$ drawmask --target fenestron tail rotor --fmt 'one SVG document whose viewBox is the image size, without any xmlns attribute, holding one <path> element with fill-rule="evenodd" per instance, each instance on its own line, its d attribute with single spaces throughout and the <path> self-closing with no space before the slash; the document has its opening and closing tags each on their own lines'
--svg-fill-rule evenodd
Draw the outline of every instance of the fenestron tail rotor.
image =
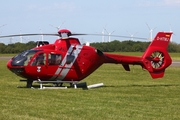
<svg viewBox="0 0 180 120">
<path fill-rule="evenodd" d="M 161 68 L 164 62 L 164 54 L 163 53 L 159 51 L 156 51 L 152 53 L 150 57 L 151 59 L 151 64 L 154 69 L 156 69 Z"/>
</svg>

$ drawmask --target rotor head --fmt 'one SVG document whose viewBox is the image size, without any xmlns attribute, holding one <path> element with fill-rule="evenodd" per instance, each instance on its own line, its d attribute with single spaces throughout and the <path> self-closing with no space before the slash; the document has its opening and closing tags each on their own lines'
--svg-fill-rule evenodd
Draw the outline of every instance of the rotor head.
<svg viewBox="0 0 180 120">
<path fill-rule="evenodd" d="M 63 38 L 67 38 L 73 34 L 69 31 L 71 30 L 64 29 L 62 29 L 58 31 L 59 36 Z"/>
</svg>

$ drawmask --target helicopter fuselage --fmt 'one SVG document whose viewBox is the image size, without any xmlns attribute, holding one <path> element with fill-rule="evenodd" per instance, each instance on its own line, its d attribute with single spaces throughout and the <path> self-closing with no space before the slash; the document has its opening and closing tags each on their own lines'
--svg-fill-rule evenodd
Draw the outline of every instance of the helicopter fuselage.
<svg viewBox="0 0 180 120">
<path fill-rule="evenodd" d="M 28 79 L 35 80 L 40 79 L 44 81 L 49 80 L 47 81 L 52 80 L 52 81 L 56 80 L 69 81 L 79 81 L 91 74 L 94 71 L 100 66 L 104 63 L 105 59 L 102 52 L 90 46 L 81 45 L 78 39 L 74 38 L 70 38 L 66 39 L 60 39 L 56 40 L 55 44 L 52 44 L 46 45 L 28 50 L 14 57 L 9 61 L 7 65 L 9 69 L 17 75 Z"/>
</svg>

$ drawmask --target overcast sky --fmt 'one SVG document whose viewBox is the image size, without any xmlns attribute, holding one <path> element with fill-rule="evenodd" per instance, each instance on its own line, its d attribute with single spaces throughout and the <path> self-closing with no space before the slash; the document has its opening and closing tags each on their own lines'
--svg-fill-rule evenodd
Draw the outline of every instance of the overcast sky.
<svg viewBox="0 0 180 120">
<path fill-rule="evenodd" d="M 177 43 L 180 43 L 180 0 L 115 0 L 88 0 L 90 1 L 82 0 L 13 0 L 0 0 L 0 13 L 1 17 L 0 22 L 0 35 L 16 34 L 23 33 L 56 33 L 57 31 L 56 27 L 61 26 L 61 28 L 65 28 L 77 33 L 102 33 L 103 27 L 110 33 L 111 31 L 113 35 L 121 35 L 130 36 L 130 34 L 135 34 L 135 36 L 149 38 L 149 29 L 147 23 L 151 29 L 154 29 L 153 34 L 153 38 L 158 31 L 170 31 L 170 28 L 174 33 L 172 40 Z M 103 37 L 86 36 L 77 36 L 81 41 L 86 42 L 101 42 Z M 25 37 L 22 42 L 27 42 L 27 40 L 36 40 L 41 39 L 41 36 L 34 37 Z M 57 37 L 48 37 L 44 36 L 44 40 L 48 40 L 52 44 Z M 10 38 L 0 39 L 0 42 L 3 42 L 7 44 L 10 43 Z M 12 42 L 20 41 L 20 37 L 12 38 Z M 117 39 L 120 40 L 124 40 L 124 38 L 117 38 L 111 37 L 111 40 Z M 105 41 L 108 41 L 108 37 L 105 37 Z M 5 24 L 5 26 L 1 26 Z"/>
</svg>

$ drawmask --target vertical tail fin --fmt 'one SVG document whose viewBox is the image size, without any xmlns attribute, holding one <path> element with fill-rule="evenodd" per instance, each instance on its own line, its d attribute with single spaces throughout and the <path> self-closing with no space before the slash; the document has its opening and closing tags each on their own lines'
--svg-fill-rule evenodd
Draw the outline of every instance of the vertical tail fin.
<svg viewBox="0 0 180 120">
<path fill-rule="evenodd" d="M 143 68 L 147 69 L 153 78 L 160 78 L 164 76 L 165 69 L 170 65 L 171 65 L 172 61 L 172 60 L 167 51 L 168 44 L 169 44 L 172 33 L 173 32 L 159 32 L 146 50 L 142 57 L 143 63 Z"/>
</svg>

